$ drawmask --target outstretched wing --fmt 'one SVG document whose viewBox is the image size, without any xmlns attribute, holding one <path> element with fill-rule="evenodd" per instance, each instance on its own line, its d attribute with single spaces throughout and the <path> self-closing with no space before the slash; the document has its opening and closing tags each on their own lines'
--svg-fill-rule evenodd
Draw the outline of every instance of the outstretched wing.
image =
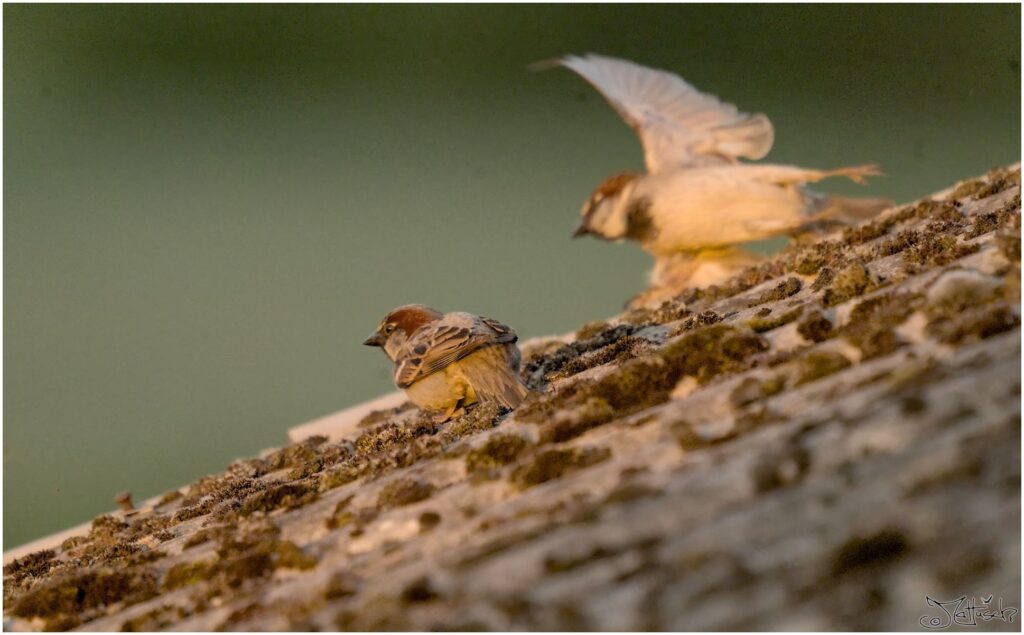
<svg viewBox="0 0 1024 635">
<path fill-rule="evenodd" d="M 436 372 L 478 350 L 489 345 L 517 341 L 517 334 L 510 328 L 490 318 L 465 319 L 473 316 L 450 314 L 453 319 L 443 319 L 422 328 L 415 333 L 396 360 L 394 379 L 398 387 L 405 388 L 426 375 Z"/>
<path fill-rule="evenodd" d="M 647 170 L 652 173 L 667 169 L 738 162 L 739 157 L 757 160 L 765 156 L 772 147 L 774 136 L 772 124 L 765 115 L 742 113 L 732 104 L 721 101 L 713 95 L 702 93 L 675 74 L 642 66 L 623 60 L 588 54 L 583 56 L 570 56 L 551 62 L 573 70 L 600 91 L 620 115 L 638 134 L 644 149 Z"/>
</svg>

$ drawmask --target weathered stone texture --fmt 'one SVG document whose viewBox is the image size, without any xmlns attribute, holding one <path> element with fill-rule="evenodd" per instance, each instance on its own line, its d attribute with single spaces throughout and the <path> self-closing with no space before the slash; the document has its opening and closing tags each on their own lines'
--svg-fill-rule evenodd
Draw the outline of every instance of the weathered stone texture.
<svg viewBox="0 0 1024 635">
<path fill-rule="evenodd" d="M 582 329 L 578 343 L 552 339 L 525 350 L 524 375 L 537 393 L 511 415 L 481 408 L 441 427 L 407 409 L 373 415 L 359 437 L 335 444 L 318 438 L 230 466 L 151 510 L 97 520 L 90 535 L 5 567 L 4 594 L 9 627 L 106 629 L 386 629 L 617 630 L 918 629 L 923 615 L 942 615 L 924 599 L 993 596 L 1020 608 L 1020 171 L 1015 168 L 992 173 L 934 198 L 888 211 L 872 223 L 792 247 L 719 287 L 690 290 L 657 310 L 634 311 Z M 1019 630 L 1016 621 L 982 623 L 978 628 Z"/>
</svg>

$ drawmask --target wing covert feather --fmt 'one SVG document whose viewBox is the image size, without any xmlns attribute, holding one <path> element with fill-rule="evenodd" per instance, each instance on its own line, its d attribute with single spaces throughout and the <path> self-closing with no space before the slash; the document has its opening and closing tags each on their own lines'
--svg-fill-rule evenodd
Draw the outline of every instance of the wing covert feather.
<svg viewBox="0 0 1024 635">
<path fill-rule="evenodd" d="M 468 326 L 449 324 L 442 320 L 420 329 L 410 339 L 405 350 L 396 361 L 394 378 L 397 386 L 405 388 L 424 376 L 434 373 L 478 350 L 489 345 L 517 341 L 517 336 L 512 329 L 497 321 L 487 318 L 480 318 Z"/>
<path fill-rule="evenodd" d="M 741 113 L 736 106 L 700 91 L 675 74 L 642 66 L 623 60 L 589 54 L 582 56 L 569 56 L 553 62 L 576 72 L 594 86 L 638 134 L 644 149 L 648 171 L 653 173 L 665 169 L 734 163 L 741 157 L 756 160 L 765 156 L 773 145 L 774 135 L 772 124 L 765 115 Z"/>
</svg>

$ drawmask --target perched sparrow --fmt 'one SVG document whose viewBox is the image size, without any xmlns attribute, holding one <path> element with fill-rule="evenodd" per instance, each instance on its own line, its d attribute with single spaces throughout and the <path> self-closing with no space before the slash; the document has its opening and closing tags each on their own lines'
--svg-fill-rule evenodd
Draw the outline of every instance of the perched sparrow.
<svg viewBox="0 0 1024 635">
<path fill-rule="evenodd" d="M 388 313 L 371 336 L 364 341 L 365 345 L 381 347 L 395 365 L 393 376 L 395 383 L 421 410 L 439 414 L 439 421 L 445 421 L 456 415 L 461 408 L 476 403 L 494 403 L 509 408 L 516 408 L 528 392 L 518 377 L 521 355 L 516 343 L 518 337 L 511 328 L 492 319 L 462 312 L 442 313 L 423 305 L 412 304 L 397 308 Z"/>
<path fill-rule="evenodd" d="M 694 255 L 703 251 L 795 232 L 824 219 L 862 220 L 891 205 L 882 199 L 846 199 L 821 196 L 803 186 L 832 176 L 843 176 L 862 184 L 865 177 L 880 174 L 874 165 L 824 170 L 806 169 L 792 166 L 740 164 L 739 158 L 760 159 L 768 153 L 775 139 L 772 125 L 765 115 L 741 113 L 735 106 L 700 92 L 676 75 L 622 60 L 588 54 L 543 63 L 539 66 L 561 65 L 579 74 L 602 93 L 622 118 L 637 132 L 643 145 L 647 174 L 623 172 L 602 181 L 582 208 L 582 219 L 573 236 L 589 234 L 607 240 L 633 239 L 657 259 L 675 254 L 673 264 L 655 268 L 654 278 L 669 270 L 679 271 L 680 253 Z"/>
</svg>

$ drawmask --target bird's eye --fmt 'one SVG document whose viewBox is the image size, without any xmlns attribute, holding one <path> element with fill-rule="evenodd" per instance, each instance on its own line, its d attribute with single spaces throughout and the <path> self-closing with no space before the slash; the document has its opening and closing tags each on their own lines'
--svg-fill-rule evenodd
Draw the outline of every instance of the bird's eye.
<svg viewBox="0 0 1024 635">
<path fill-rule="evenodd" d="M 385 334 L 391 334 L 395 329 L 395 325 L 393 324 L 387 324 L 384 330 Z"/>
</svg>

